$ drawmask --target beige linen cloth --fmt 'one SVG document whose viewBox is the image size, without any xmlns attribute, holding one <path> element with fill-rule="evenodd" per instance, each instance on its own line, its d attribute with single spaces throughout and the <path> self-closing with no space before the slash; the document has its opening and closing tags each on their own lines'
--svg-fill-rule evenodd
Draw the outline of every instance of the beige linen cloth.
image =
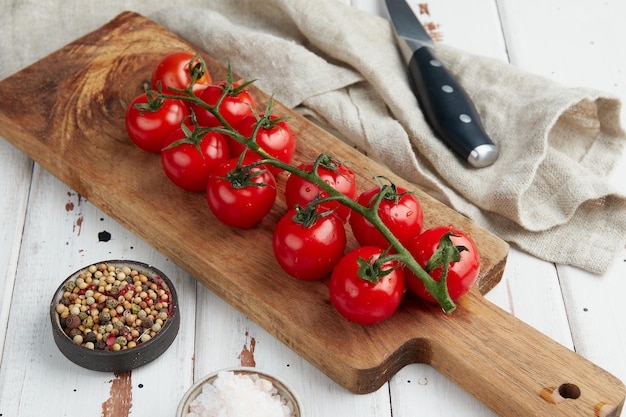
<svg viewBox="0 0 626 417">
<path fill-rule="evenodd" d="M 487 131 L 502 151 L 498 160 L 491 168 L 474 169 L 458 161 L 434 135 L 425 121 L 408 83 L 407 73 L 388 22 L 331 0 L 208 0 L 186 2 L 188 7 L 165 8 L 165 2 L 102 2 L 96 7 L 89 2 L 63 2 L 63 20 L 69 22 L 83 9 L 83 14 L 96 13 L 99 20 L 103 15 L 102 7 L 111 13 L 100 24 L 112 18 L 114 9 L 139 11 L 178 34 L 223 63 L 230 63 L 236 72 L 249 79 L 257 79 L 257 85 L 283 103 L 335 130 L 346 140 L 437 198 L 514 245 L 542 259 L 576 266 L 595 273 L 604 273 L 624 243 L 626 235 L 626 199 L 609 186 L 607 177 L 626 143 L 619 119 L 620 101 L 597 91 L 581 88 L 567 88 L 547 79 L 525 73 L 506 63 L 472 55 L 439 43 L 435 52 L 465 87 L 475 103 Z M 1 54 L 10 53 L 12 46 L 3 41 Z M 64 41 L 69 41 L 98 26 L 92 26 Z M 92 15 L 86 22 L 97 22 Z"/>
</svg>

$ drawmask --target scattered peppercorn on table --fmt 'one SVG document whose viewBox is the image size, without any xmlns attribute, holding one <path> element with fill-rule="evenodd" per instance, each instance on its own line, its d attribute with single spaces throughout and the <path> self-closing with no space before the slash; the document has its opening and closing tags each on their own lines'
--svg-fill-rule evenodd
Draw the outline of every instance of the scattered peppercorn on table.
<svg viewBox="0 0 626 417">
<path fill-rule="evenodd" d="M 375 392 L 362 395 L 351 394 L 292 350 L 229 305 L 151 247 L 15 149 L 9 142 L 0 141 L 0 161 L 4 174 L 0 182 L 4 239 L 0 241 L 0 267 L 5 278 L 0 281 L 0 339 L 3 345 L 0 372 L 0 416 L 39 416 L 44 411 L 50 415 L 173 415 L 179 400 L 194 381 L 217 370 L 237 366 L 255 366 L 281 376 L 300 396 L 305 416 L 387 416 L 444 415 L 488 416 L 494 413 L 429 365 L 407 365 Z M 128 372 L 106 373 L 90 371 L 74 365 L 60 354 L 51 338 L 46 308 L 55 288 L 72 272 L 82 266 L 113 258 L 138 260 L 158 267 L 173 281 L 179 296 L 180 332 L 169 349 L 151 363 Z M 603 88 L 626 100 L 626 89 L 622 81 L 625 59 L 599 40 L 622 39 L 618 12 L 570 4 L 559 8 L 551 2 L 495 5 L 487 2 L 466 5 L 460 2 L 430 2 L 430 8 L 446 41 L 473 52 L 490 55 L 549 76 L 567 72 L 571 84 Z M 489 300 L 557 342 L 589 359 L 620 379 L 626 380 L 626 327 L 620 307 L 626 284 L 626 250 L 602 278 L 569 267 L 557 266 L 533 258 L 511 248 L 502 280 L 486 295 Z M 585 20 L 585 28 L 593 28 L 588 43 L 578 43 L 575 53 L 599 58 L 582 64 L 569 47 L 570 17 L 597 13 L 601 18 Z M 526 32 L 518 28 L 536 16 L 556 27 L 535 25 Z M 547 386 L 549 401 L 577 401 L 566 389 L 557 400 Z M 354 2 L 353 6 L 379 13 L 376 2 Z M 614 175 L 616 184 L 626 175 L 626 155 Z M 563 49 L 547 51 L 541 47 L 547 38 Z M 598 78 L 596 62 L 614 70 Z M 601 404 L 587 415 L 607 415 Z M 617 2 L 611 8 L 625 8 Z M 458 16 L 472 17 L 459 21 Z"/>
</svg>

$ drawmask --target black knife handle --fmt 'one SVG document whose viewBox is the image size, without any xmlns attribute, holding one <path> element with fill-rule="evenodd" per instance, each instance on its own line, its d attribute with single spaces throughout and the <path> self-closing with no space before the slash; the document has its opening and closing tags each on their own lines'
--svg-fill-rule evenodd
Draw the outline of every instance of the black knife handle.
<svg viewBox="0 0 626 417">
<path fill-rule="evenodd" d="M 412 81 L 412 86 L 428 122 L 437 135 L 455 152 L 464 160 L 474 167 L 484 167 L 492 164 L 497 159 L 498 149 L 489 138 L 483 127 L 478 114 L 468 94 L 437 58 L 431 48 L 424 46 L 414 52 L 409 63 L 409 71 Z"/>
</svg>

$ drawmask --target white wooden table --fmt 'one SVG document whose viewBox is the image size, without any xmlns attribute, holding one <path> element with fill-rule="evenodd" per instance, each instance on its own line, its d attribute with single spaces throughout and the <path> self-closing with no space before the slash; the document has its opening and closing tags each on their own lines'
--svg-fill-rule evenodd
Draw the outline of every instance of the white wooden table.
<svg viewBox="0 0 626 417">
<path fill-rule="evenodd" d="M 172 416 L 181 396 L 194 380 L 215 370 L 245 364 L 268 370 L 287 380 L 300 395 L 307 416 L 403 417 L 414 416 L 489 416 L 494 414 L 429 366 L 417 364 L 406 367 L 374 394 L 356 395 L 346 391 L 259 327 L 215 296 L 180 269 L 13 148 L 9 143 L 0 139 L 0 417 L 61 416 Z M 551 77 L 565 84 L 593 87 L 608 91 L 626 101 L 626 53 L 622 44 L 626 36 L 626 3 L 620 0 L 593 2 L 578 0 L 472 0 L 432 0 L 426 5 L 445 42 L 472 52 L 508 61 L 525 70 Z M 169 350 L 155 362 L 123 375 L 85 371 L 66 360 L 54 346 L 47 319 L 49 298 L 62 279 L 76 269 L 103 259 L 130 258 L 157 265 L 174 280 L 181 302 L 183 318 L 179 335 Z M 626 248 L 615 260 L 608 273 L 601 277 L 570 267 L 544 262 L 512 248 L 502 281 L 488 294 L 488 299 L 555 340 L 592 361 L 621 379 L 626 380 L 626 320 L 622 309 L 626 287 Z M 625 193 L 626 154 L 611 179 Z M 351 0 L 353 6 L 379 14 L 382 6 L 374 0 Z M 106 231 L 112 236 L 109 241 L 99 241 L 99 233 Z"/>
</svg>

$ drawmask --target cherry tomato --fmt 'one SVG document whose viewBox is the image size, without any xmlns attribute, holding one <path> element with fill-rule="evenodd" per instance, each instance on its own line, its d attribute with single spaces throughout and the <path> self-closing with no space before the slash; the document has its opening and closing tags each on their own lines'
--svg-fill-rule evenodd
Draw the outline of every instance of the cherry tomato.
<svg viewBox="0 0 626 417">
<path fill-rule="evenodd" d="M 385 195 L 381 201 L 378 210 L 378 214 L 380 218 L 402 245 L 406 245 L 421 233 L 423 222 L 423 213 L 421 205 L 415 196 L 402 187 L 384 186 L 382 188 Z M 387 240 L 367 219 L 357 212 L 353 212 L 350 216 L 350 226 L 357 241 L 363 246 L 377 246 L 385 249 L 390 245 Z M 357 200 L 358 203 L 366 207 L 372 207 L 376 197 L 381 190 L 381 187 L 375 187 L 360 194 Z"/>
<path fill-rule="evenodd" d="M 180 128 L 181 123 L 189 114 L 187 107 L 181 100 L 163 100 L 157 101 L 157 98 L 148 97 L 148 93 L 143 93 L 132 100 L 126 111 L 125 120 L 126 130 L 131 140 L 140 148 L 146 151 L 154 153 L 159 153 L 163 147 L 164 140 L 173 132 Z"/>
<path fill-rule="evenodd" d="M 222 95 L 226 90 L 226 95 L 222 101 L 218 109 L 221 115 L 231 127 L 236 128 L 243 117 L 253 115 L 253 110 L 256 104 L 252 96 L 248 90 L 233 82 L 229 87 L 229 83 L 225 81 L 220 81 L 210 85 L 198 94 L 198 97 L 206 103 L 213 106 L 217 104 Z M 217 118 L 207 110 L 192 103 L 191 107 L 195 113 L 199 124 L 208 127 L 216 127 L 221 125 Z"/>
<path fill-rule="evenodd" d="M 151 79 L 151 85 L 153 90 L 158 91 L 158 85 L 160 81 L 162 92 L 165 94 L 175 95 L 180 94 L 170 89 L 170 87 L 184 90 L 188 88 L 191 83 L 190 66 L 190 61 L 194 58 L 194 54 L 186 51 L 178 51 L 167 55 L 158 64 L 153 71 Z M 191 67 L 202 65 L 203 71 L 202 75 L 197 79 L 193 87 L 193 91 L 197 94 L 199 91 L 212 83 L 211 77 L 208 71 L 202 62 L 196 56 L 196 59 Z"/>
<path fill-rule="evenodd" d="M 341 163 L 330 157 L 325 157 L 318 169 L 319 176 L 327 183 L 340 192 L 352 199 L 356 199 L 357 191 L 356 177 L 353 171 L 349 169 Z M 285 190 L 286 201 L 289 208 L 293 207 L 297 204 L 303 207 L 314 199 L 318 194 L 322 197 L 327 197 L 328 194 L 312 183 L 296 175 L 290 175 L 286 183 Z M 343 221 L 346 222 L 351 210 L 347 207 L 335 201 L 332 201 L 320 204 L 320 209 L 324 211 L 331 210 L 335 210 L 335 214 Z M 314 165 L 312 164 L 301 164 L 299 168 L 310 173 Z"/>
<path fill-rule="evenodd" d="M 272 156 L 286 163 L 291 163 L 296 147 L 296 137 L 286 120 L 273 115 L 266 118 L 262 114 L 259 122 L 254 115 L 249 115 L 242 118 L 238 125 L 238 132 L 250 139 L 258 122 L 259 128 L 256 135 L 256 143 Z M 234 157 L 244 151 L 245 146 L 229 137 L 229 142 L 231 153 Z M 271 165 L 269 168 L 275 176 L 281 170 Z"/>
<path fill-rule="evenodd" d="M 210 177 L 207 184 L 206 193 L 207 202 L 212 213 L 223 223 L 230 226 L 247 229 L 258 223 L 271 211 L 276 199 L 276 182 L 274 176 L 262 165 L 247 169 L 246 165 L 253 163 L 255 159 L 244 159 L 243 164 L 238 166 L 239 158 L 232 158 L 218 166 Z"/>
<path fill-rule="evenodd" d="M 164 172 L 172 182 L 184 190 L 193 192 L 205 191 L 208 178 L 212 171 L 221 163 L 230 158 L 227 140 L 221 133 L 215 132 L 201 133 L 193 128 L 185 127 L 176 131 L 167 138 L 164 143 L 164 148 L 161 154 L 161 161 Z M 192 137 L 188 138 L 187 131 Z M 198 141 L 198 148 L 194 143 Z"/>
<path fill-rule="evenodd" d="M 365 325 L 375 324 L 389 317 L 397 310 L 405 290 L 405 280 L 402 268 L 398 267 L 393 261 L 383 263 L 380 270 L 388 273 L 380 278 L 380 273 L 373 276 L 380 279 L 375 283 L 368 281 L 359 276 L 359 257 L 371 265 L 383 253 L 383 249 L 370 246 L 363 246 L 355 249 L 344 256 L 335 267 L 331 275 L 329 286 L 331 302 L 337 311 L 349 321 Z"/>
<path fill-rule="evenodd" d="M 277 224 L 273 234 L 273 249 L 275 257 L 282 269 L 293 277 L 302 280 L 315 280 L 328 275 L 343 255 L 346 245 L 346 235 L 344 225 L 335 215 L 316 215 L 316 208 L 299 210 L 291 209 L 286 214 Z"/>
<path fill-rule="evenodd" d="M 440 281 L 442 272 L 442 265 L 437 266 L 431 272 L 427 266 L 428 262 L 441 246 L 443 237 L 449 234 L 451 246 L 456 246 L 460 253 L 460 260 L 450 263 L 446 280 L 448 291 L 452 300 L 455 301 L 467 292 L 476 281 L 480 268 L 480 256 L 477 248 L 470 235 L 451 226 L 438 226 L 426 230 L 406 247 L 415 259 L 436 281 Z M 409 269 L 405 268 L 407 284 L 410 290 L 421 298 L 432 302 L 436 302 L 419 279 Z"/>
</svg>

